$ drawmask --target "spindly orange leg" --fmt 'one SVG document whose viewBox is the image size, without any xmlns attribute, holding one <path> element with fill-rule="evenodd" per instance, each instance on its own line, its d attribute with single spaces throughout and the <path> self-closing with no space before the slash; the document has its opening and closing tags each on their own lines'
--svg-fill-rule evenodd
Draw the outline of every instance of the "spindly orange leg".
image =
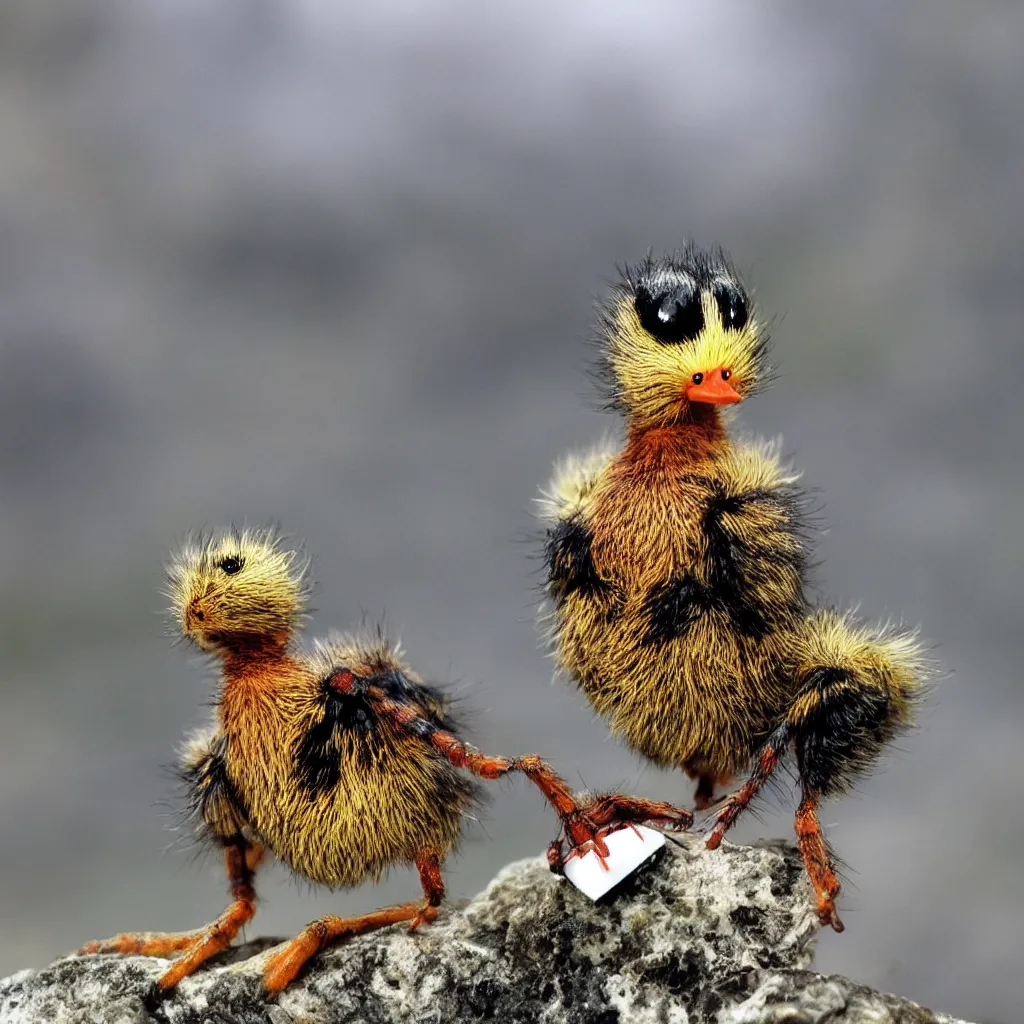
<svg viewBox="0 0 1024 1024">
<path fill-rule="evenodd" d="M 651 801 L 626 795 L 606 794 L 595 797 L 581 806 L 561 778 L 537 755 L 529 755 L 511 760 L 509 771 L 522 771 L 544 794 L 558 815 L 562 826 L 561 831 L 569 839 L 570 849 L 569 856 L 581 856 L 593 849 L 603 867 L 610 852 L 604 837 L 619 827 L 647 822 L 655 822 L 670 828 L 682 830 L 691 826 L 693 818 L 690 812 L 659 801 Z M 549 865 L 558 872 L 565 861 L 560 838 L 551 843 L 548 853 Z"/>
<path fill-rule="evenodd" d="M 192 974 L 211 957 L 228 948 L 242 927 L 254 916 L 256 896 L 252 884 L 253 874 L 264 852 L 259 845 L 237 842 L 225 848 L 225 864 L 230 881 L 233 901 L 215 921 L 199 931 L 175 934 L 159 933 L 126 933 L 107 940 L 94 941 L 82 947 L 80 953 L 116 953 L 166 957 L 176 953 L 183 953 L 156 982 L 157 992 L 165 993 L 176 986 L 183 978 Z"/>
<path fill-rule="evenodd" d="M 748 806 L 760 790 L 769 780 L 784 754 L 789 741 L 789 734 L 787 728 L 783 726 L 771 735 L 759 754 L 756 766 L 748 779 L 740 789 L 726 798 L 725 805 L 718 815 L 713 829 L 706 841 L 707 848 L 713 850 L 718 848 L 726 833 L 742 810 Z"/>
<path fill-rule="evenodd" d="M 584 853 L 593 848 L 603 863 L 609 852 L 603 836 L 620 824 L 656 821 L 671 828 L 686 829 L 692 824 L 692 813 L 661 802 L 651 802 L 618 795 L 602 797 L 582 808 L 562 778 L 538 755 L 528 755 L 512 759 L 485 755 L 459 740 L 456 736 L 423 718 L 420 709 L 392 698 L 379 686 L 359 680 L 348 669 L 336 671 L 330 682 L 342 692 L 352 692 L 362 687 L 378 712 L 431 745 L 453 765 L 467 770 L 481 778 L 495 780 L 513 772 L 522 772 L 540 789 L 558 816 L 573 853 Z"/>
<path fill-rule="evenodd" d="M 829 925 L 837 932 L 844 931 L 844 926 L 836 911 L 835 900 L 840 888 L 822 832 L 817 813 L 818 795 L 805 786 L 802 800 L 796 813 L 795 824 L 799 849 L 816 897 L 818 917 L 822 925 Z M 727 799 L 726 805 L 718 815 L 715 826 L 705 843 L 710 850 L 718 848 L 726 832 L 740 812 L 745 808 L 768 781 L 784 753 L 788 737 L 787 726 L 776 731 L 762 749 L 756 768 L 741 789 Z"/>
<path fill-rule="evenodd" d="M 796 813 L 795 824 L 799 849 L 816 896 L 818 916 L 822 925 L 829 925 L 837 932 L 843 932 L 844 926 L 837 913 L 834 901 L 840 890 L 840 884 L 836 876 L 822 832 L 817 813 L 817 795 L 805 788 L 802 800 Z"/>
<path fill-rule="evenodd" d="M 308 961 L 329 946 L 343 938 L 360 934 L 403 921 L 410 921 L 410 930 L 436 919 L 445 891 L 440 871 L 440 855 L 436 850 L 425 849 L 418 854 L 416 862 L 425 896 L 424 903 L 410 903 L 388 907 L 358 917 L 346 918 L 327 916 L 313 922 L 296 937 L 271 956 L 264 969 L 264 986 L 269 995 L 278 994 L 294 980 Z"/>
</svg>

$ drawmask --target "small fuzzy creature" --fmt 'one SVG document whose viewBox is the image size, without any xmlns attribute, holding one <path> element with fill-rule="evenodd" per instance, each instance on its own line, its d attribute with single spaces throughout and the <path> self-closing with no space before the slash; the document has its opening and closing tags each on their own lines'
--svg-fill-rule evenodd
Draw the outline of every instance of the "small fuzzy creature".
<svg viewBox="0 0 1024 1024">
<path fill-rule="evenodd" d="M 510 759 L 485 756 L 462 741 L 445 693 L 422 682 L 383 639 L 336 638 L 301 651 L 294 642 L 306 595 L 306 563 L 269 531 L 242 531 L 187 545 L 169 566 L 171 609 L 183 635 L 218 659 L 220 682 L 214 726 L 189 738 L 180 761 L 191 813 L 201 838 L 223 850 L 233 901 L 212 924 L 188 934 L 129 933 L 89 944 L 82 950 L 179 957 L 157 982 L 157 994 L 165 993 L 230 943 L 255 911 L 254 874 L 265 853 L 275 855 L 305 880 L 333 887 L 354 887 L 366 879 L 379 880 L 389 867 L 413 863 L 419 872 L 425 899 L 352 918 L 322 917 L 269 957 L 264 973 L 265 988 L 271 995 L 285 989 L 311 957 L 341 938 L 406 920 L 412 928 L 435 919 L 445 892 L 440 866 L 458 843 L 464 817 L 481 795 L 473 776 L 493 780 L 520 771 L 538 786 L 556 811 L 572 854 L 594 849 L 600 858 L 609 854 L 603 836 L 616 827 L 650 819 L 676 829 L 690 824 L 690 815 L 667 804 L 609 795 L 578 802 L 563 782 L 537 755 Z M 560 838 L 548 854 L 554 868 L 562 863 Z"/>
<path fill-rule="evenodd" d="M 743 786 L 725 800 L 706 844 L 713 849 L 791 750 L 803 792 L 795 820 L 799 847 L 816 894 L 820 922 L 843 930 L 834 902 L 840 888 L 818 819 L 819 800 L 844 792 L 859 773 L 871 767 L 890 738 L 910 725 L 922 688 L 924 664 L 916 637 L 893 628 L 871 629 L 830 608 L 811 606 L 805 593 L 807 550 L 803 495 L 771 445 L 737 443 L 725 431 L 722 408 L 742 401 L 767 381 L 766 334 L 726 254 L 692 247 L 626 269 L 599 317 L 600 375 L 610 407 L 626 414 L 626 443 L 562 462 L 542 502 L 547 525 L 545 556 L 552 639 L 558 668 L 573 679 L 616 736 L 660 766 L 677 766 L 697 780 L 696 807 L 710 807 L 715 788 L 750 770 Z"/>
</svg>

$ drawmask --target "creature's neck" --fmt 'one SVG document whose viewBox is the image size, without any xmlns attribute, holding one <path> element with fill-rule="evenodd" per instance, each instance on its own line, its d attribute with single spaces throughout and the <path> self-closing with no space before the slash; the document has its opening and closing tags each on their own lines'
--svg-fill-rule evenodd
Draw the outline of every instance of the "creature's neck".
<svg viewBox="0 0 1024 1024">
<path fill-rule="evenodd" d="M 230 703 L 232 699 L 249 694 L 274 692 L 280 680 L 290 675 L 293 664 L 286 640 L 279 643 L 262 643 L 257 646 L 241 644 L 223 648 L 220 653 L 222 683 L 220 701 L 222 705 Z"/>
<path fill-rule="evenodd" d="M 656 425 L 630 422 L 623 458 L 626 462 L 636 465 L 659 466 L 670 464 L 675 466 L 694 465 L 724 454 L 729 444 L 719 413 L 711 406 L 697 414 L 670 425 Z"/>
</svg>

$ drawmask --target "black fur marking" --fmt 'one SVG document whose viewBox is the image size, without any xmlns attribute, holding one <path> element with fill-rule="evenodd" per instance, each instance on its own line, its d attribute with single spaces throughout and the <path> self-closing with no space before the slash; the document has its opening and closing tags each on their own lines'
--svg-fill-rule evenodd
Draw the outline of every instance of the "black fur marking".
<svg viewBox="0 0 1024 1024">
<path fill-rule="evenodd" d="M 225 846 L 239 840 L 238 836 L 221 835 L 215 832 L 209 821 L 208 812 L 212 801 L 216 799 L 224 800 L 237 810 L 239 817 L 247 821 L 249 817 L 247 809 L 228 775 L 225 758 L 227 741 L 223 735 L 218 735 L 207 756 L 198 763 L 179 768 L 177 773 L 186 790 L 187 812 L 195 825 L 199 841 Z"/>
<path fill-rule="evenodd" d="M 422 691 L 427 688 L 408 679 L 399 669 L 391 667 L 380 671 L 372 676 L 367 682 L 378 687 L 394 700 L 403 702 L 412 701 L 418 702 Z M 440 692 L 435 690 L 435 694 Z"/>
<path fill-rule="evenodd" d="M 377 715 L 368 697 L 363 692 L 341 693 L 331 685 L 329 676 L 321 682 L 324 710 L 323 717 L 305 733 L 298 746 L 295 756 L 295 767 L 300 785 L 312 796 L 332 790 L 339 783 L 341 772 L 341 736 L 346 733 L 355 739 L 357 756 L 362 764 L 370 764 L 373 751 L 373 735 L 378 723 Z"/>
<path fill-rule="evenodd" d="M 887 691 L 860 683 L 848 670 L 831 667 L 820 667 L 807 674 L 804 690 L 817 690 L 820 700 L 800 722 L 793 723 L 800 776 L 809 788 L 824 796 L 844 790 L 850 776 L 863 766 L 885 741 L 890 730 L 890 701 Z"/>
<path fill-rule="evenodd" d="M 714 597 L 715 605 L 728 613 L 735 629 L 742 635 L 761 640 L 766 634 L 769 628 L 764 614 L 751 600 L 746 591 L 743 569 L 744 545 L 722 524 L 722 515 L 735 514 L 741 507 L 741 498 L 730 496 L 712 499 L 705 514 L 703 527 L 708 542 L 709 588 Z"/>
<path fill-rule="evenodd" d="M 803 681 L 802 691 L 817 690 L 820 695 L 824 696 L 830 688 L 839 684 L 852 683 L 854 678 L 851 672 L 847 669 L 836 667 L 817 667 L 808 672 Z"/>
<path fill-rule="evenodd" d="M 425 740 L 430 740 L 438 731 L 437 727 L 425 719 L 417 717 L 411 720 L 407 725 L 408 730 L 414 735 Z"/>
<path fill-rule="evenodd" d="M 712 592 L 690 574 L 678 575 L 654 588 L 645 600 L 644 611 L 648 619 L 648 628 L 641 642 L 646 645 L 662 645 L 685 636 L 700 615 L 716 606 Z"/>
<path fill-rule="evenodd" d="M 589 529 L 577 518 L 560 521 L 557 526 L 549 530 L 545 547 L 545 559 L 548 571 L 549 588 L 559 603 L 574 592 L 586 596 L 594 596 L 608 591 L 610 585 L 600 578 L 595 567 L 592 554 L 593 537 Z"/>
<path fill-rule="evenodd" d="M 762 640 L 783 616 L 800 614 L 803 609 L 803 597 L 801 592 L 786 609 L 762 606 L 755 598 L 751 584 L 758 574 L 778 565 L 793 569 L 802 577 L 807 562 L 798 538 L 802 532 L 798 497 L 783 491 L 754 489 L 735 495 L 726 494 L 718 480 L 697 475 L 686 478 L 689 483 L 712 490 L 702 523 L 707 542 L 707 584 L 702 583 L 689 573 L 676 576 L 654 588 L 646 599 L 644 608 L 649 624 L 642 642 L 648 645 L 664 644 L 685 636 L 699 616 L 712 610 L 728 614 L 733 627 L 740 635 Z M 788 532 L 795 542 L 793 550 L 780 549 L 778 545 L 755 546 L 746 544 L 726 527 L 723 517 L 740 515 L 747 506 L 755 502 L 770 503 L 782 514 Z"/>
<path fill-rule="evenodd" d="M 424 717 L 437 727 L 453 732 L 458 732 L 459 723 L 452 709 L 452 699 L 443 689 L 430 685 L 411 681 L 398 669 L 392 668 L 369 679 L 368 683 L 378 686 L 392 699 L 405 704 L 414 704 L 421 709 Z"/>
<path fill-rule="evenodd" d="M 705 513 L 703 527 L 708 544 L 709 585 L 718 606 L 728 612 L 735 628 L 741 635 L 762 639 L 780 616 L 800 614 L 803 604 L 802 593 L 786 609 L 774 609 L 759 605 L 751 593 L 749 585 L 751 576 L 773 565 L 794 568 L 802 577 L 806 562 L 799 536 L 801 532 L 798 498 L 776 490 L 754 489 L 738 494 L 728 495 L 723 492 L 720 483 L 714 482 L 715 495 L 709 500 Z M 753 547 L 734 535 L 724 523 L 724 517 L 740 515 L 747 506 L 754 503 L 770 504 L 780 513 L 795 544 L 793 550 L 781 550 L 776 546 Z"/>
</svg>

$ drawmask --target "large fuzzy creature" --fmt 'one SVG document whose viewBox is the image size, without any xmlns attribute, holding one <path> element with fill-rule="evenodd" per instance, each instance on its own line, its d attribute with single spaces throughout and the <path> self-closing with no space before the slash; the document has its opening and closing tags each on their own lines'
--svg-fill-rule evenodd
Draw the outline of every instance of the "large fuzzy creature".
<svg viewBox="0 0 1024 1024">
<path fill-rule="evenodd" d="M 571 855 L 594 848 L 599 858 L 609 853 L 603 837 L 615 827 L 651 819 L 671 827 L 687 827 L 692 816 L 668 805 L 611 794 L 579 801 L 544 761 L 533 755 L 512 759 L 485 756 L 462 741 L 445 692 L 422 682 L 391 645 L 378 638 L 340 637 L 302 650 L 294 644 L 305 597 L 305 563 L 268 531 L 242 531 L 187 545 L 169 569 L 173 615 L 183 635 L 218 659 L 220 680 L 214 725 L 190 738 L 182 753 L 181 770 L 194 823 L 201 838 L 223 851 L 233 901 L 212 924 L 186 934 L 137 933 L 88 944 L 83 951 L 179 956 L 157 983 L 157 994 L 165 993 L 230 943 L 255 912 L 254 874 L 265 852 L 276 856 L 304 879 L 335 888 L 378 879 L 392 865 L 415 864 L 423 887 L 424 901 L 392 906 L 356 918 L 322 917 L 270 957 L 264 971 L 265 988 L 271 995 L 284 989 L 313 955 L 343 937 L 408 920 L 412 929 L 435 918 L 445 894 L 440 866 L 458 843 L 465 815 L 478 799 L 479 786 L 471 776 L 492 780 L 520 771 L 539 787 L 558 815 Z M 561 866 L 562 839 L 551 844 L 552 867 Z"/>
<path fill-rule="evenodd" d="M 795 828 L 822 922 L 843 930 L 834 902 L 840 888 L 817 816 L 819 800 L 842 792 L 875 761 L 884 745 L 911 722 L 925 667 L 916 638 L 897 629 L 870 629 L 827 607 L 812 607 L 804 593 L 807 550 L 803 495 L 771 445 L 737 443 L 727 434 L 721 409 L 751 395 L 765 382 L 767 337 L 727 256 L 691 247 L 625 270 L 600 317 L 601 375 L 611 407 L 626 414 L 626 443 L 563 461 L 545 497 L 547 586 L 556 663 L 629 746 L 662 766 L 677 766 L 697 780 L 697 807 L 709 807 L 715 787 L 750 769 L 748 780 L 724 802 L 707 843 L 714 848 L 791 749 L 802 789 Z"/>
</svg>

